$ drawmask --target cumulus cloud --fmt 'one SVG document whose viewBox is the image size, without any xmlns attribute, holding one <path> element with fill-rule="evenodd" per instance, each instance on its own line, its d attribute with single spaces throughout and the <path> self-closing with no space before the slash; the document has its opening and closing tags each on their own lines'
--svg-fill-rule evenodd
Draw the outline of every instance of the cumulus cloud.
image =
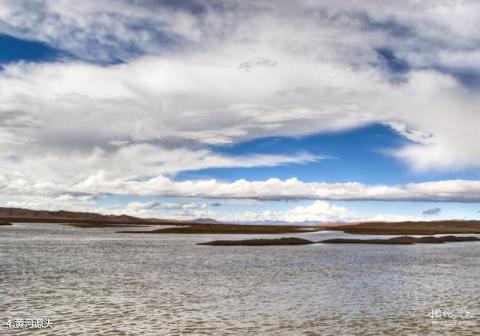
<svg viewBox="0 0 480 336">
<path fill-rule="evenodd" d="M 378 221 L 387 222 L 412 221 L 427 220 L 420 216 L 385 214 L 380 214 L 373 216 L 364 215 L 351 211 L 345 207 L 336 205 L 326 201 L 320 201 L 316 200 L 305 206 L 295 206 L 282 210 L 274 211 L 270 210 L 258 211 L 232 211 L 228 213 L 224 213 L 207 209 L 184 210 L 168 214 L 163 213 L 162 215 L 172 218 L 183 219 L 210 218 L 225 222 L 240 223 L 274 223 L 279 224 L 283 223 L 288 224 L 315 223 L 337 223 Z M 158 213 L 149 215 L 152 217 L 158 216 Z"/>
<path fill-rule="evenodd" d="M 347 209 L 343 207 L 335 205 L 325 201 L 316 201 L 311 204 L 306 206 L 299 206 L 283 211 L 244 212 L 236 213 L 222 217 L 224 220 L 245 222 L 268 221 L 291 222 L 298 223 L 307 221 L 314 222 L 331 222 L 344 221 L 348 220 L 351 215 Z"/>
<path fill-rule="evenodd" d="M 56 184 L 50 181 L 40 181 L 17 174 L 0 176 L 0 187 L 5 195 L 15 196 L 24 194 L 45 196 L 72 193 L 79 195 L 127 195 L 222 199 L 278 200 L 298 200 L 302 199 L 323 200 L 339 200 L 420 201 L 465 202 L 480 202 L 480 181 L 458 180 L 449 180 L 390 186 L 386 185 L 369 185 L 355 182 L 343 183 L 332 183 L 304 182 L 294 178 L 283 180 L 272 178 L 267 180 L 253 181 L 242 179 L 231 182 L 225 182 L 214 179 L 177 181 L 162 175 L 147 179 L 138 180 L 134 179 L 109 179 L 105 173 L 101 172 L 90 176 L 79 183 L 61 184 Z"/>
<path fill-rule="evenodd" d="M 408 215 L 380 214 L 372 216 L 362 215 L 351 211 L 344 207 L 337 206 L 325 201 L 315 201 L 309 205 L 296 207 L 282 211 L 263 211 L 255 212 L 251 211 L 237 212 L 225 215 L 223 214 L 217 214 L 217 218 L 221 221 L 246 223 L 250 222 L 275 223 L 295 224 L 308 223 L 346 223 L 369 222 L 391 222 L 414 221 L 426 221 L 425 217 Z"/>
</svg>

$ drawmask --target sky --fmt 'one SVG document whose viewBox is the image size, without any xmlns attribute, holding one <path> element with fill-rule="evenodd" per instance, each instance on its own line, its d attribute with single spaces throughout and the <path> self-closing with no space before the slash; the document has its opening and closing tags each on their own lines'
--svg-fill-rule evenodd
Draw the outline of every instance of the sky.
<svg viewBox="0 0 480 336">
<path fill-rule="evenodd" d="M 2 0 L 0 6 L 0 206 L 55 210 L 67 210 L 177 219 L 211 218 L 231 222 L 342 222 L 376 220 L 480 219 L 480 31 L 480 3 L 476 1 L 320 1 L 120 0 L 27 0 Z"/>
</svg>

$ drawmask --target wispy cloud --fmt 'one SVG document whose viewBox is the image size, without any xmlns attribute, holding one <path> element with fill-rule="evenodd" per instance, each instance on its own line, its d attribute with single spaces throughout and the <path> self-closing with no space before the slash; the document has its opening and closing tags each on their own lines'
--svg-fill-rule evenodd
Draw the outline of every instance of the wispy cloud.
<svg viewBox="0 0 480 336">
<path fill-rule="evenodd" d="M 441 208 L 436 207 L 434 208 L 427 209 L 422 212 L 423 215 L 431 216 L 440 214 L 442 210 L 441 209 Z"/>
</svg>

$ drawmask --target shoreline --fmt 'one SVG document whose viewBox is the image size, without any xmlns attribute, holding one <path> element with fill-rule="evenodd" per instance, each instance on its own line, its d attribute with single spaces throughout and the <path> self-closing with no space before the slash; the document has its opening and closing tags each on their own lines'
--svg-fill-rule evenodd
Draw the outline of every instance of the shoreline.
<svg viewBox="0 0 480 336">
<path fill-rule="evenodd" d="M 118 233 L 153 234 L 275 234 L 298 233 L 302 233 L 323 231 L 324 229 L 321 228 L 296 226 L 250 225 L 226 224 L 197 224 L 193 225 L 177 225 L 176 227 L 170 228 L 157 229 L 152 231 L 118 231 Z"/>
<path fill-rule="evenodd" d="M 119 233 L 176 234 L 271 234 L 302 233 L 324 231 L 340 231 L 351 234 L 388 235 L 424 235 L 447 234 L 480 234 L 480 220 L 450 220 L 403 222 L 372 222 L 350 223 L 328 223 L 316 225 L 294 225 L 286 223 L 282 225 L 254 224 L 231 224 L 219 222 L 208 223 L 191 220 L 182 220 L 147 218 L 140 218 L 124 215 L 105 215 L 94 213 L 88 213 L 64 211 L 50 211 L 13 208 L 0 208 L 0 223 L 44 223 L 63 224 L 81 228 L 136 227 L 163 226 L 173 226 L 173 227 L 144 231 L 118 231 Z"/>
</svg>

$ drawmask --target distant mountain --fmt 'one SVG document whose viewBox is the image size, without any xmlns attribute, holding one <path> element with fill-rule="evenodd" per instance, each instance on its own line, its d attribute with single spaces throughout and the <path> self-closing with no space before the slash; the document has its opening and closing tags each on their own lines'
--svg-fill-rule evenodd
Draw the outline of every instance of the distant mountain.
<svg viewBox="0 0 480 336">
<path fill-rule="evenodd" d="M 0 207 L 0 219 L 2 220 L 14 222 L 45 222 L 68 223 L 112 223 L 119 224 L 153 222 L 152 221 L 125 215 L 103 215 L 94 213 L 63 211 L 32 210 L 17 208 L 10 208 Z"/>
<path fill-rule="evenodd" d="M 25 223 L 59 223 L 70 224 L 81 227 L 95 227 L 118 226 L 129 224 L 160 225 L 190 225 L 213 224 L 223 224 L 211 218 L 200 218 L 196 220 L 189 220 L 185 221 L 170 219 L 141 218 L 125 215 L 105 215 L 94 213 L 82 212 L 62 211 L 33 210 L 18 208 L 14 208 L 0 207 L 0 222 Z"/>
<path fill-rule="evenodd" d="M 289 226 L 294 225 L 302 225 L 300 226 L 309 225 L 318 225 L 325 224 L 324 222 L 316 221 L 309 221 L 295 222 L 291 222 L 272 220 L 265 220 L 261 221 L 244 221 L 232 222 L 232 223 L 236 224 L 263 225 L 285 225 Z"/>
<path fill-rule="evenodd" d="M 60 223 L 64 223 L 107 224 L 167 224 L 171 225 L 190 224 L 227 224 L 211 218 L 198 218 L 194 220 L 189 220 L 185 221 L 179 220 L 157 219 L 147 219 L 124 215 L 104 215 L 95 213 L 64 211 L 32 210 L 28 209 L 0 207 L 0 220 L 11 222 L 28 222 L 33 223 L 37 222 Z M 229 222 L 233 224 L 264 225 L 317 225 L 323 223 L 316 221 L 312 221 L 298 222 L 294 223 L 281 221 L 246 221 L 244 222 Z"/>
<path fill-rule="evenodd" d="M 209 224 L 220 224 L 223 223 L 216 220 L 209 218 L 200 218 L 193 220 L 194 223 Z"/>
</svg>

